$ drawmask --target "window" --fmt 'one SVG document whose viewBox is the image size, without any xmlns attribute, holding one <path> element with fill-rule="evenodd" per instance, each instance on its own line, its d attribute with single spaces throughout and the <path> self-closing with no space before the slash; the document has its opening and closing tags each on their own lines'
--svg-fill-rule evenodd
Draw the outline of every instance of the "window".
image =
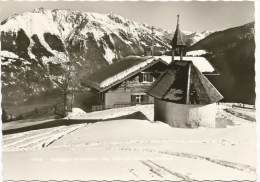
<svg viewBox="0 0 260 182">
<path fill-rule="evenodd" d="M 135 93 L 131 95 L 131 102 L 135 103 L 139 103 L 140 104 L 144 102 L 148 102 L 149 100 L 149 96 L 147 94 L 143 93 Z"/>
<path fill-rule="evenodd" d="M 139 82 L 153 82 L 154 80 L 153 75 L 152 77 L 150 72 L 141 72 L 139 76 Z"/>
<path fill-rule="evenodd" d="M 136 102 L 138 103 L 142 103 L 143 101 L 144 96 L 142 95 L 136 95 Z"/>
</svg>

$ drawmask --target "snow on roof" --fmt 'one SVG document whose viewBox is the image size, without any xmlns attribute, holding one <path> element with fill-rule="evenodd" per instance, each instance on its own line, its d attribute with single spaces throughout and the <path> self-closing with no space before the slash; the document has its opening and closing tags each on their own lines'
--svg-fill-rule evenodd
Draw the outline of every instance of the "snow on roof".
<svg viewBox="0 0 260 182">
<path fill-rule="evenodd" d="M 192 61 L 194 65 L 198 68 L 199 71 L 203 73 L 207 72 L 211 72 L 209 73 L 216 71 L 213 67 L 206 59 L 207 58 L 201 57 L 189 57 L 185 56 L 184 58 L 183 56 L 183 61 Z M 160 59 L 168 64 L 170 64 L 172 60 L 172 57 L 170 56 L 154 56 L 155 59 Z M 174 56 L 174 60 L 180 60 L 180 57 L 178 56 Z"/>
<path fill-rule="evenodd" d="M 106 67 L 102 68 L 96 72 L 92 73 L 87 79 L 86 82 L 83 82 L 84 85 L 90 85 L 97 89 L 101 90 L 105 89 L 110 86 L 115 84 L 118 83 L 126 78 L 130 75 L 132 75 L 138 72 L 159 61 L 160 60 L 156 60 L 150 56 L 143 57 L 137 56 L 129 56 L 124 59 L 120 61 L 114 63 Z"/>
<path fill-rule="evenodd" d="M 196 50 L 194 51 L 190 51 L 186 53 L 186 56 L 199 56 L 209 53 L 205 50 Z"/>
<path fill-rule="evenodd" d="M 129 56 L 124 59 L 102 68 L 96 72 L 93 73 L 87 78 L 82 82 L 83 85 L 90 86 L 98 90 L 103 91 L 123 81 L 130 76 L 132 76 L 142 70 L 160 61 L 166 64 L 170 64 L 172 60 L 171 56 L 153 56 L 155 57 L 147 56 L 143 57 L 137 56 Z M 192 61 L 193 64 L 197 67 L 199 71 L 205 74 L 215 73 L 216 71 L 208 61 L 203 57 L 183 57 L 184 62 L 185 61 Z M 176 60 L 180 60 L 180 56 L 175 56 L 174 59 Z"/>
</svg>

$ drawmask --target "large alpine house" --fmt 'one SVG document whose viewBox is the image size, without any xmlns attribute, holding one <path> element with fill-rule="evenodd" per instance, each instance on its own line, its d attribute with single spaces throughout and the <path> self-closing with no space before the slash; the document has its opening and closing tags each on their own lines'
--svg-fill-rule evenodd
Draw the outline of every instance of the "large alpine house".
<svg viewBox="0 0 260 182">
<path fill-rule="evenodd" d="M 102 68 L 96 72 L 92 73 L 89 77 L 82 82 L 82 85 L 86 86 L 91 88 L 94 93 L 98 94 L 99 98 L 103 102 L 103 106 L 98 106 L 102 108 L 96 108 L 97 110 L 106 108 L 110 108 L 123 106 L 140 104 L 149 103 L 153 103 L 154 99 L 146 94 L 145 91 L 151 84 L 166 68 L 168 64 L 159 59 L 155 59 L 150 56 L 129 56 L 124 59 Z"/>
</svg>

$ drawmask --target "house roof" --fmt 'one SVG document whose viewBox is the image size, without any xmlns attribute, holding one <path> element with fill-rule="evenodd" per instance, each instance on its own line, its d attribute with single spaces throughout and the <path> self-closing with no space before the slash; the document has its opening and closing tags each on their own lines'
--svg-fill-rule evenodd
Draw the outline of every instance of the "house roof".
<svg viewBox="0 0 260 182">
<path fill-rule="evenodd" d="M 181 32 L 179 28 L 179 15 L 177 15 L 178 19 L 177 20 L 177 25 L 176 30 L 171 43 L 172 47 L 172 48 L 180 46 L 184 46 L 186 45 L 183 40 L 183 38 Z"/>
<path fill-rule="evenodd" d="M 168 70 L 161 75 L 147 90 L 146 93 L 151 96 L 161 100 L 177 103 L 184 104 L 208 104 L 216 102 L 222 99 L 223 97 L 217 90 L 210 82 L 197 68 L 191 61 L 177 61 L 169 66 Z"/>
<path fill-rule="evenodd" d="M 89 86 L 90 86 L 102 92 L 123 81 L 132 76 L 162 60 L 155 59 L 151 56 L 139 57 L 141 56 L 128 56 L 122 60 L 102 68 L 96 72 L 92 73 L 87 79 L 83 80 L 82 85 Z"/>
<path fill-rule="evenodd" d="M 122 60 L 102 68 L 95 72 L 90 75 L 82 81 L 82 85 L 89 86 L 99 91 L 105 91 L 115 85 L 125 80 L 151 66 L 158 62 L 161 62 L 168 65 L 172 62 L 171 56 L 147 56 L 143 57 L 137 56 L 128 56 Z M 199 69 L 199 71 L 206 75 L 219 74 L 206 59 L 202 57 L 183 57 L 183 61 L 192 61 L 195 66 Z M 181 58 L 177 56 L 173 59 L 178 60 Z"/>
</svg>

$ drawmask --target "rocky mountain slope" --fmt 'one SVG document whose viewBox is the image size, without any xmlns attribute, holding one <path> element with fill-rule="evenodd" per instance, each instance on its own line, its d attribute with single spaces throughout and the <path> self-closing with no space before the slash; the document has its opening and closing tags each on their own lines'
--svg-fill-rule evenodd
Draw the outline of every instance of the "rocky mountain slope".
<svg viewBox="0 0 260 182">
<path fill-rule="evenodd" d="M 255 104 L 255 67 L 254 69 L 255 59 L 254 55 L 255 51 L 255 44 L 254 35 L 255 31 L 254 26 L 254 22 L 242 26 L 233 28 L 222 31 L 216 32 L 210 35 L 204 39 L 190 47 L 189 50 L 201 50 L 203 49 L 210 53 L 207 56 L 209 60 L 213 65 L 219 71 L 220 75 L 218 76 L 209 76 L 210 81 L 214 84 L 223 95 L 225 99 L 222 101 L 235 102 L 239 102 L 251 104 Z"/>
<path fill-rule="evenodd" d="M 91 13 L 84 13 L 76 11 L 66 10 L 51 10 L 39 8 L 41 9 L 36 9 L 31 13 L 25 13 L 10 17 L 1 23 L 1 37 L 2 49 L 1 53 L 2 69 L 3 98 L 10 98 L 17 99 L 22 97 L 38 93 L 54 86 L 47 76 L 50 70 L 54 65 L 68 61 L 67 56 L 68 54 L 72 60 L 76 61 L 79 66 L 84 68 L 84 72 L 87 74 L 129 55 L 143 55 L 143 47 L 151 44 L 151 27 L 145 24 L 132 21 L 112 13 L 105 14 Z M 160 55 L 169 49 L 169 40 L 157 35 L 156 30 L 155 39 L 155 54 Z"/>
</svg>

